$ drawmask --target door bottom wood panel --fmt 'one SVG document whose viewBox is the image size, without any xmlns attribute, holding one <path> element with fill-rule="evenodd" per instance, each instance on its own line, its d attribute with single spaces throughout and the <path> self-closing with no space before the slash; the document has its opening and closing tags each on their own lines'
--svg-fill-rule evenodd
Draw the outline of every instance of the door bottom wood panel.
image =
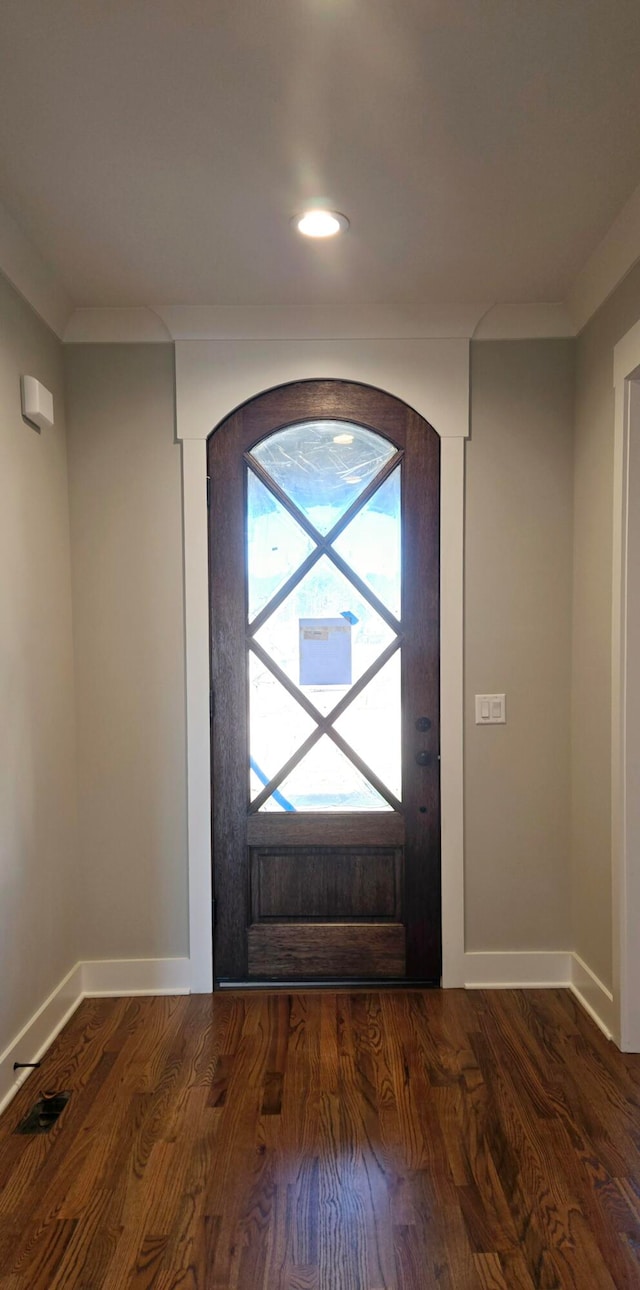
<svg viewBox="0 0 640 1290">
<path fill-rule="evenodd" d="M 250 848 L 251 913 L 253 923 L 269 920 L 307 920 L 351 922 L 380 919 L 402 923 L 403 857 L 401 848 L 298 848 L 281 846 L 270 848 Z"/>
<path fill-rule="evenodd" d="M 405 928 L 402 924 L 308 924 L 257 924 L 248 929 L 248 967 L 250 976 L 261 976 L 271 979 L 319 976 L 327 978 L 364 977 L 379 978 L 404 976 L 406 967 Z"/>
</svg>

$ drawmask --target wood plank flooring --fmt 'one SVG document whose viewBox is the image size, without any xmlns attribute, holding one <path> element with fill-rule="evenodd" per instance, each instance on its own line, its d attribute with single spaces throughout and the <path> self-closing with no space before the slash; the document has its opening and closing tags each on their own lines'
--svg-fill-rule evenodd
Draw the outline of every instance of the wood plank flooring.
<svg viewBox="0 0 640 1290">
<path fill-rule="evenodd" d="M 0 1290 L 449 1290 L 637 1290 L 640 1285 L 640 1057 L 623 1056 L 609 1044 L 567 991 L 250 994 L 85 1001 L 0 1120 Z M 70 1104 L 50 1134 L 27 1139 L 12 1132 L 43 1088 L 73 1089 Z"/>
</svg>

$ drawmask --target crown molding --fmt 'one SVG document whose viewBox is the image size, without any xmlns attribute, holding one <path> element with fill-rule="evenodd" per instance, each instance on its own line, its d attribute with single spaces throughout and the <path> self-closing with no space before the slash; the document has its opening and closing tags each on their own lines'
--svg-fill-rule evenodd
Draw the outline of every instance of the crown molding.
<svg viewBox="0 0 640 1290">
<path fill-rule="evenodd" d="M 564 303 L 531 304 L 496 304 L 480 319 L 472 336 L 473 340 L 511 340 L 573 337 L 575 333 L 574 325 Z"/>
<path fill-rule="evenodd" d="M 153 308 L 79 308 L 74 311 L 63 334 L 65 343 L 145 343 L 176 341 L 277 341 L 481 339 L 488 340 L 566 337 L 576 334 L 564 304 L 489 305 L 476 303 L 414 308 L 378 305 L 325 308 L 286 306 L 157 306 Z"/>
<path fill-rule="evenodd" d="M 81 308 L 74 311 L 64 334 L 64 342 L 97 343 L 203 340 L 248 340 L 415 339 L 468 339 L 487 309 L 486 304 L 478 304 L 425 307 L 407 307 L 373 304 L 344 307 L 262 306 L 188 306 L 166 305 L 149 308 Z"/>
<path fill-rule="evenodd" d="M 152 309 L 143 307 L 80 307 L 73 310 L 62 337 L 65 343 L 160 343 L 173 341 L 173 336 L 158 313 Z"/>
<path fill-rule="evenodd" d="M 57 336 L 62 338 L 73 309 L 71 301 L 47 264 L 4 206 L 0 203 L 0 267 L 8 280 Z"/>
<path fill-rule="evenodd" d="M 577 276 L 568 294 L 567 305 L 576 333 L 580 331 L 616 288 L 640 257 L 640 184 L 622 208 L 605 235 Z"/>
<path fill-rule="evenodd" d="M 357 339 L 468 339 L 487 307 L 484 303 L 408 306 L 372 303 L 360 305 L 329 307 L 299 306 L 228 306 L 216 307 L 162 306 L 157 311 L 175 340 L 312 340 Z"/>
</svg>

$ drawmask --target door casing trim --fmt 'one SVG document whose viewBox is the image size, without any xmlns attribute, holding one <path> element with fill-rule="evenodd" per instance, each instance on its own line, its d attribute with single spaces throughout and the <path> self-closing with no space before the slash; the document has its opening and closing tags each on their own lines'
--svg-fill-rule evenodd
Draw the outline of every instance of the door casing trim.
<svg viewBox="0 0 640 1290">
<path fill-rule="evenodd" d="M 611 761 L 613 1014 L 613 1036 L 623 1052 L 640 1052 L 640 943 L 637 933 L 640 904 L 640 816 L 637 805 L 637 772 L 640 743 L 640 715 L 637 655 L 640 612 L 640 588 L 637 569 L 640 537 L 635 500 L 639 488 L 640 450 L 640 321 L 614 346 L 613 383 L 615 392 L 612 603 L 612 666 L 611 683 L 612 749 Z"/>
<path fill-rule="evenodd" d="M 206 441 L 212 430 L 238 406 L 270 388 L 294 381 L 319 378 L 355 381 L 374 386 L 410 404 L 438 432 L 441 442 L 441 825 L 443 987 L 464 986 L 463 666 L 464 442 L 469 434 L 469 343 L 465 340 L 343 340 L 301 341 L 294 339 L 274 342 L 236 341 L 188 341 L 176 343 L 176 403 L 177 437 L 182 443 L 182 475 L 186 665 L 189 935 L 192 992 L 209 992 L 213 989 L 209 695 L 208 538 Z"/>
</svg>

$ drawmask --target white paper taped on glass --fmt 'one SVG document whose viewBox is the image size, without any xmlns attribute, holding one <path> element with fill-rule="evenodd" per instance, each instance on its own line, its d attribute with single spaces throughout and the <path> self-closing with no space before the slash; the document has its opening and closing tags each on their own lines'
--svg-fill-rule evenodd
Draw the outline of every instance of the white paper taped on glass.
<svg viewBox="0 0 640 1290">
<path fill-rule="evenodd" d="M 352 681 L 352 654 L 351 623 L 343 616 L 333 618 L 300 618 L 299 625 L 300 685 L 350 685 Z"/>
</svg>

